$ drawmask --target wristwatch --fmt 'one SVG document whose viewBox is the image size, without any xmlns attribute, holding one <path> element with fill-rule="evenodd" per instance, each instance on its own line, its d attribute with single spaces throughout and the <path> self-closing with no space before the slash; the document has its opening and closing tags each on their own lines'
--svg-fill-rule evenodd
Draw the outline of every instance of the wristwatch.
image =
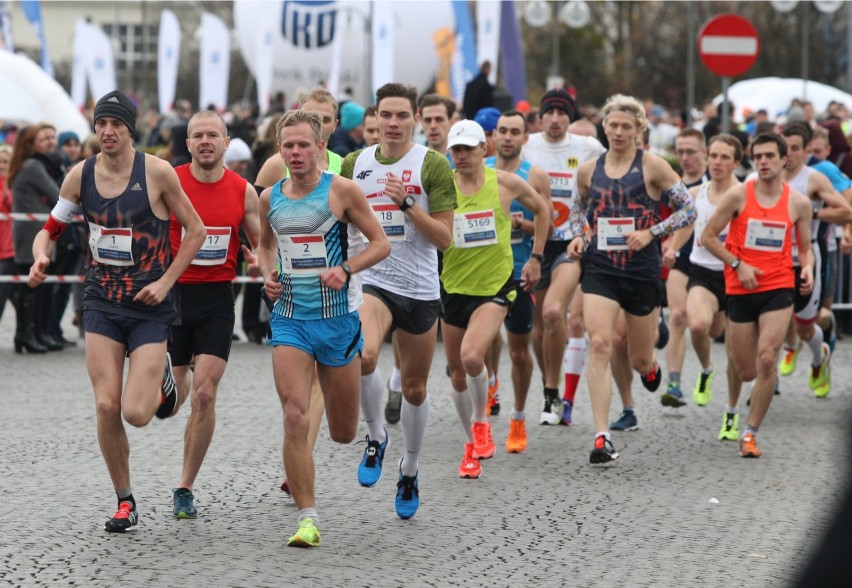
<svg viewBox="0 0 852 588">
<path fill-rule="evenodd" d="M 345 273 L 347 277 L 347 284 L 348 284 L 352 276 L 352 271 L 348 262 L 344 261 L 341 265 L 341 267 Z"/>
<path fill-rule="evenodd" d="M 531 253 L 529 258 L 537 260 L 540 264 L 544 262 L 544 257 L 542 254 L 536 253 Z"/>
<path fill-rule="evenodd" d="M 735 270 L 740 266 L 741 260 L 738 258 L 734 258 L 730 263 L 730 267 Z"/>
<path fill-rule="evenodd" d="M 416 202 L 414 196 L 409 195 L 404 198 L 403 203 L 399 206 L 400 210 L 404 212 L 413 206 Z"/>
</svg>

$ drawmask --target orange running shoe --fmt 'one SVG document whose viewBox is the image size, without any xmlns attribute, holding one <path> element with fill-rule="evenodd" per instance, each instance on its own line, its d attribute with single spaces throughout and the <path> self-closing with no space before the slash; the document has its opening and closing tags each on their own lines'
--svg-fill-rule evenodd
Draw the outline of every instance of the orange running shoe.
<svg viewBox="0 0 852 588">
<path fill-rule="evenodd" d="M 500 385 L 499 378 L 495 378 L 495 383 L 493 386 L 489 385 L 488 392 L 488 397 L 486 409 L 486 416 L 497 416 L 500 412 L 500 402 L 498 392 Z"/>
<path fill-rule="evenodd" d="M 742 457 L 759 458 L 761 455 L 761 451 L 757 448 L 755 436 L 751 433 L 746 432 L 740 440 L 740 454 Z"/>
<path fill-rule="evenodd" d="M 481 474 L 481 467 L 479 461 L 473 458 L 473 444 L 469 443 L 465 443 L 465 454 L 459 468 L 459 476 L 462 478 L 477 479 Z"/>
<path fill-rule="evenodd" d="M 510 419 L 509 427 L 509 431 L 506 443 L 506 450 L 510 453 L 521 453 L 527 448 L 527 436 L 525 424 L 525 420 L 520 420 Z"/>
<path fill-rule="evenodd" d="M 473 447 L 473 459 L 487 459 L 492 457 L 496 451 L 496 447 L 494 442 L 490 423 L 486 422 L 474 422 L 472 428 L 474 440 Z"/>
</svg>

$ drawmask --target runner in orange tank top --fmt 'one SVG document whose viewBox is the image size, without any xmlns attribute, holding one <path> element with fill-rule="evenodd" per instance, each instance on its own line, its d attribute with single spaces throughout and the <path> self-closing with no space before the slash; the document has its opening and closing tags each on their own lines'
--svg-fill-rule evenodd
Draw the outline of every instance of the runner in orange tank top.
<svg viewBox="0 0 852 588">
<path fill-rule="evenodd" d="M 772 400 L 776 377 L 776 363 L 792 313 L 795 288 L 792 253 L 792 232 L 795 227 L 801 271 L 801 293 L 805 294 L 813 288 L 813 255 L 810 245 L 810 225 L 812 213 L 808 198 L 783 183 L 781 174 L 787 155 L 787 146 L 783 138 L 775 134 L 763 134 L 756 138 L 752 147 L 752 156 L 758 170 L 758 179 L 731 189 L 725 194 L 701 235 L 701 244 L 726 265 L 725 271 L 729 330 L 736 370 L 744 382 L 754 381 L 747 428 L 740 440 L 740 454 L 744 457 L 760 457 L 761 453 L 756 444 L 756 435 Z M 730 222 L 730 228 L 724 244 L 718 236 Z"/>
</svg>

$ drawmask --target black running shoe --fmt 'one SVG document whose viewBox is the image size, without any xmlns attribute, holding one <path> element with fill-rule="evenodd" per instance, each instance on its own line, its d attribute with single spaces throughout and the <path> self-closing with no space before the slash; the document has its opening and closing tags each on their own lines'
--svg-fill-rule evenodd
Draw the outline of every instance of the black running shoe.
<svg viewBox="0 0 852 588">
<path fill-rule="evenodd" d="M 113 533 L 123 533 L 137 530 L 138 520 L 138 512 L 136 506 L 132 503 L 128 501 L 124 501 L 120 503 L 117 511 L 113 517 L 105 523 L 104 530 Z"/>
<path fill-rule="evenodd" d="M 658 328 L 658 336 L 656 344 L 655 342 L 655 347 L 661 350 L 665 348 L 668 342 L 670 337 L 670 333 L 669 328 L 666 322 L 665 318 L 661 312 L 659 317 Z"/>
<path fill-rule="evenodd" d="M 164 419 L 172 416 L 176 413 L 178 404 L 178 392 L 172 369 L 172 365 L 169 353 L 166 353 L 166 362 L 161 389 L 161 402 L 156 414 L 157 418 Z"/>
<path fill-rule="evenodd" d="M 640 378 L 643 385 L 648 391 L 655 392 L 660 386 L 662 378 L 662 372 L 659 363 L 656 363 L 655 368 L 647 374 L 640 375 Z"/>
<path fill-rule="evenodd" d="M 595 446 L 590 455 L 590 463 L 599 465 L 609 463 L 617 459 L 619 455 L 615 450 L 612 443 L 603 435 L 598 435 L 595 440 Z"/>
</svg>

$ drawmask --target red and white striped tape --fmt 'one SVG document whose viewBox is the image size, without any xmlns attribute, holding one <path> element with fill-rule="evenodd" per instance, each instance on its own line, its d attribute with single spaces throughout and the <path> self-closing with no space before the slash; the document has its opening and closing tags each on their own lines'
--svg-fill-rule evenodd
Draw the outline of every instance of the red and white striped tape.
<svg viewBox="0 0 852 588">
<path fill-rule="evenodd" d="M 0 212 L 0 221 L 16 220 L 33 221 L 46 221 L 50 215 L 49 213 L 18 213 L 14 212 L 8 213 L 4 213 Z M 85 222 L 85 218 L 81 215 L 76 215 L 73 220 L 73 222 Z"/>
<path fill-rule="evenodd" d="M 86 277 L 82 275 L 51 275 L 46 277 L 45 283 L 83 283 Z M 6 275 L 0 277 L 0 283 L 26 283 L 28 275 Z M 265 279 L 261 277 L 239 276 L 233 280 L 233 283 L 263 283 Z"/>
</svg>

